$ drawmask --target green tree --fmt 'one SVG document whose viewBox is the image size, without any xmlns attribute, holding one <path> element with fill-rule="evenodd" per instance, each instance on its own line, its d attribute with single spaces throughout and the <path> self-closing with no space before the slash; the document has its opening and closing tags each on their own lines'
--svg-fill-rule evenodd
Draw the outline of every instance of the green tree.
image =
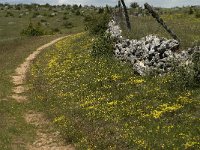
<svg viewBox="0 0 200 150">
<path fill-rule="evenodd" d="M 139 6 L 137 2 L 134 2 L 130 4 L 130 7 L 133 8 L 138 8 Z"/>
<path fill-rule="evenodd" d="M 190 7 L 189 12 L 190 15 L 194 14 L 194 11 L 192 7 Z"/>
</svg>

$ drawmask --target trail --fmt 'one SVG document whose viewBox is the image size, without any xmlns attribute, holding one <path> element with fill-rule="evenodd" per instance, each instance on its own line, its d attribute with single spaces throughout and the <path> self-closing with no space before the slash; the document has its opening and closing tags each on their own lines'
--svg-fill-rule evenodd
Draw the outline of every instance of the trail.
<svg viewBox="0 0 200 150">
<path fill-rule="evenodd" d="M 65 145 L 65 143 L 58 132 L 54 132 L 50 126 L 50 123 L 43 113 L 30 110 L 30 111 L 25 113 L 24 116 L 24 120 L 25 118 L 26 122 L 35 126 L 37 131 L 36 132 L 36 140 L 32 143 L 27 144 L 27 149 L 30 150 L 75 150 L 75 148 L 71 145 Z M 15 73 L 16 74 L 12 76 L 12 81 L 14 85 L 14 88 L 12 89 L 13 93 L 11 97 L 15 100 L 20 103 L 24 103 L 29 101 L 28 97 L 23 95 L 25 94 L 25 93 L 28 89 L 25 82 L 27 73 L 33 60 L 46 48 L 67 37 L 68 36 L 64 36 L 56 39 L 40 47 L 26 58 L 24 62 L 16 68 Z"/>
</svg>

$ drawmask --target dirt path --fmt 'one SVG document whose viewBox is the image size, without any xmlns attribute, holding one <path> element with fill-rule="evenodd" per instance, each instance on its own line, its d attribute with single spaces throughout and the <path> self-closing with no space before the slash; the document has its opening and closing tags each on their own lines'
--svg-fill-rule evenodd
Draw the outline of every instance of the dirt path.
<svg viewBox="0 0 200 150">
<path fill-rule="evenodd" d="M 71 145 L 65 145 L 64 141 L 60 136 L 59 132 L 54 132 L 50 126 L 50 122 L 46 119 L 44 114 L 40 112 L 38 112 L 30 111 L 23 115 L 27 123 L 35 125 L 37 134 L 36 139 L 33 143 L 29 143 L 26 148 L 29 150 L 75 150 L 75 148 Z M 67 37 L 68 36 L 66 36 L 54 40 L 40 47 L 26 58 L 26 59 L 15 71 L 15 75 L 12 76 L 13 82 L 15 86 L 13 89 L 13 94 L 11 97 L 15 100 L 20 103 L 29 102 L 28 97 L 24 96 L 25 93 L 28 89 L 25 84 L 26 74 L 28 71 L 32 62 L 40 52 L 46 48 Z"/>
</svg>

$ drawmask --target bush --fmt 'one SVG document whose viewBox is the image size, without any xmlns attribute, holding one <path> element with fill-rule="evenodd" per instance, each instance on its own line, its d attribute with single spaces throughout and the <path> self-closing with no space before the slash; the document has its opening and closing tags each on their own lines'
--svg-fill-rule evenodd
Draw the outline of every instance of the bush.
<svg viewBox="0 0 200 150">
<path fill-rule="evenodd" d="M 92 16 L 90 15 L 86 15 L 85 17 L 84 15 L 84 21 L 86 25 L 87 23 L 88 22 L 92 21 Z"/>
<path fill-rule="evenodd" d="M 44 31 L 39 27 L 41 26 L 36 26 L 35 28 L 31 22 L 28 27 L 21 32 L 22 35 L 31 36 L 39 36 L 44 35 Z"/>
<path fill-rule="evenodd" d="M 109 57 L 113 55 L 113 40 L 110 36 L 110 34 L 104 33 L 104 35 L 101 35 L 96 38 L 93 44 L 93 48 L 92 53 L 91 51 L 92 56 L 97 57 L 107 56 Z"/>
<path fill-rule="evenodd" d="M 75 14 L 75 15 L 80 16 L 81 14 L 79 10 L 77 10 Z"/>
<path fill-rule="evenodd" d="M 65 14 L 63 17 L 63 20 L 68 20 L 69 19 Z"/>
<path fill-rule="evenodd" d="M 200 83 L 200 52 L 195 52 L 192 57 L 192 61 L 194 65 L 193 67 L 194 71 L 194 80 L 197 85 L 199 85 Z"/>
<path fill-rule="evenodd" d="M 104 13 L 104 8 L 99 8 L 98 12 L 99 14 Z"/>
<path fill-rule="evenodd" d="M 200 18 L 200 11 L 197 11 L 195 15 L 196 18 Z"/>
<path fill-rule="evenodd" d="M 194 87 L 194 77 L 195 73 L 193 69 L 192 70 L 192 66 L 180 66 L 176 68 L 174 72 L 171 77 L 172 77 L 170 82 L 169 83 L 170 86 L 169 87 L 170 89 L 174 89 L 185 90 L 191 87 Z"/>
<path fill-rule="evenodd" d="M 40 22 L 45 23 L 43 22 L 47 22 L 47 20 L 43 19 L 41 19 Z"/>
<path fill-rule="evenodd" d="M 188 14 L 190 15 L 194 14 L 194 11 L 192 7 L 190 7 Z"/>
<path fill-rule="evenodd" d="M 79 6 L 76 4 L 75 4 L 71 7 L 75 10 L 79 9 Z"/>
<path fill-rule="evenodd" d="M 180 90 L 191 89 L 189 88 L 199 87 L 200 85 L 200 52 L 195 52 L 192 56 L 192 60 L 193 64 L 176 67 L 174 73 L 172 73 L 172 78 L 169 84 L 171 89 L 175 89 L 179 88 Z"/>
<path fill-rule="evenodd" d="M 64 27 L 69 29 L 72 28 L 73 28 L 73 26 L 72 22 L 68 21 L 65 21 L 63 25 L 64 25 Z"/>
<path fill-rule="evenodd" d="M 58 28 L 53 28 L 52 31 L 54 33 L 59 33 L 57 32 L 61 33 L 60 29 Z"/>
<path fill-rule="evenodd" d="M 96 35 L 100 35 L 104 34 L 107 29 L 109 21 L 110 21 L 110 15 L 107 13 L 103 13 L 105 14 L 94 14 L 90 16 L 86 16 L 84 20 L 85 22 L 86 30 L 88 30 L 91 34 Z"/>
<path fill-rule="evenodd" d="M 35 12 L 35 14 L 34 12 L 32 18 L 35 18 L 41 14 L 39 12 Z"/>
<path fill-rule="evenodd" d="M 14 17 L 14 14 L 10 12 L 7 12 L 5 16 L 6 17 Z"/>
</svg>

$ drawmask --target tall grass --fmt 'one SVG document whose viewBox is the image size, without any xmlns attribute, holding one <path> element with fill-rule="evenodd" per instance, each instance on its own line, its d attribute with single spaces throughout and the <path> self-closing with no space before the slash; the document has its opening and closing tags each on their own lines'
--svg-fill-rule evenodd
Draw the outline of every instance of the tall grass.
<svg viewBox="0 0 200 150">
<path fill-rule="evenodd" d="M 24 112 L 31 108 L 25 104 L 20 104 L 12 100 L 9 96 L 11 95 L 12 91 L 11 92 L 13 85 L 11 79 L 11 75 L 13 74 L 16 67 L 23 62 L 26 57 L 39 46 L 48 42 L 58 36 L 44 36 L 46 37 L 22 38 L 17 38 L 17 39 L 0 42 L 0 150 L 9 150 L 18 149 L 22 150 L 25 149 L 27 143 L 31 141 L 34 137 L 35 133 L 32 126 L 26 123 L 23 117 Z"/>
<path fill-rule="evenodd" d="M 169 14 L 161 15 L 161 17 L 166 23 L 177 35 L 181 40 L 181 49 L 185 49 L 189 47 L 191 47 L 197 44 L 199 44 L 200 40 L 200 28 L 199 23 L 200 25 L 200 19 L 196 18 L 192 15 L 182 14 L 176 13 L 174 14 Z M 123 21 L 121 25 L 123 30 L 123 34 L 127 37 L 137 39 L 139 39 L 147 35 L 151 34 L 155 34 L 161 37 L 171 38 L 161 25 L 158 24 L 155 19 L 150 16 L 138 17 L 132 16 L 131 19 L 131 24 L 132 28 L 130 33 L 126 28 L 124 23 Z"/>
</svg>

